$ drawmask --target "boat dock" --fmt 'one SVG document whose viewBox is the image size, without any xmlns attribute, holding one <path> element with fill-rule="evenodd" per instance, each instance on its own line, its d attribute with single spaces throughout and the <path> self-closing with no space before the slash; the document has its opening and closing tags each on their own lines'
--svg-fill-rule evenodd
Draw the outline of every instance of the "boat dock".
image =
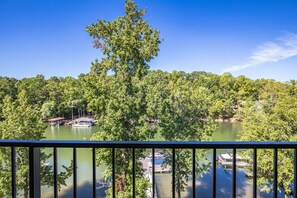
<svg viewBox="0 0 297 198">
<path fill-rule="evenodd" d="M 95 120 L 93 118 L 85 117 L 80 117 L 80 118 L 73 120 L 72 127 L 91 127 L 95 124 Z"/>
<path fill-rule="evenodd" d="M 156 154 L 155 157 L 155 173 L 170 173 L 171 171 L 171 166 L 167 165 L 163 165 L 164 160 L 164 156 L 163 156 Z M 145 158 L 140 160 L 140 161 L 142 164 L 146 178 L 152 183 L 152 176 L 153 178 L 152 169 L 152 158 L 150 155 L 149 157 L 145 157 Z M 152 188 L 149 188 L 147 192 L 148 197 L 153 197 L 152 194 Z M 154 197 L 158 198 L 157 193 L 157 189 L 155 184 L 155 193 Z"/>
<path fill-rule="evenodd" d="M 51 118 L 47 120 L 50 125 L 53 126 L 59 126 L 64 124 L 65 122 L 65 118 L 63 117 L 58 117 L 54 118 Z"/>
<path fill-rule="evenodd" d="M 222 166 L 226 168 L 228 167 L 232 167 L 233 163 L 233 155 L 230 153 L 225 153 L 223 154 L 219 154 L 218 157 L 218 161 Z M 249 164 L 242 156 L 238 155 L 236 155 L 236 166 L 239 168 L 243 168 L 249 165 Z"/>
</svg>

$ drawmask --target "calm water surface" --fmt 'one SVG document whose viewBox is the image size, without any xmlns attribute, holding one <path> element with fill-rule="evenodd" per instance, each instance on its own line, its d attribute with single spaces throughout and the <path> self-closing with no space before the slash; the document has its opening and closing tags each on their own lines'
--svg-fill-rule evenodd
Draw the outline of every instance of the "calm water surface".
<svg viewBox="0 0 297 198">
<path fill-rule="evenodd" d="M 79 186 L 78 193 L 79 197 L 92 197 L 92 186 L 91 182 L 92 178 L 92 165 L 91 149 L 77 149 L 78 177 L 78 182 Z M 89 140 L 93 133 L 97 132 L 101 129 L 96 126 L 89 128 L 73 128 L 70 126 L 61 126 L 59 127 L 48 127 L 45 133 L 45 139 L 50 140 Z M 214 141 L 232 141 L 237 140 L 240 136 L 240 130 L 241 128 L 239 123 L 218 123 L 218 127 L 213 136 Z M 217 166 L 217 197 L 231 197 L 232 175 L 232 171 L 224 169 L 220 166 Z M 196 188 L 197 196 L 205 198 L 208 197 L 212 197 L 212 172 L 208 172 L 197 180 Z M 246 179 L 244 170 L 237 170 L 237 197 L 252 197 L 252 182 Z M 171 197 L 171 174 L 156 174 L 156 181 L 158 185 L 157 191 L 160 198 Z M 72 149 L 58 149 L 58 155 L 59 171 L 63 170 L 62 165 L 70 166 L 72 158 Z M 67 180 L 67 186 L 62 188 L 59 193 L 59 196 L 64 198 L 73 197 L 72 181 L 72 177 Z M 42 187 L 42 191 L 43 197 L 53 197 L 53 188 Z M 190 181 L 189 186 L 183 194 L 183 197 L 191 197 L 191 193 L 192 187 Z M 101 177 L 102 168 L 97 167 L 97 178 Z M 271 197 L 271 193 L 270 195 L 258 192 L 259 197 Z M 104 197 L 103 193 L 104 189 L 100 189 L 98 193 L 97 197 Z M 219 150 L 216 152 L 220 153 L 227 152 L 224 150 Z M 52 149 L 46 149 L 46 152 L 52 152 Z M 51 165 L 53 160 L 48 160 Z M 279 197 L 282 197 L 281 193 Z"/>
<path fill-rule="evenodd" d="M 77 149 L 77 159 L 78 169 L 77 173 L 78 185 L 80 185 L 78 192 L 81 195 L 78 197 L 89 197 L 93 195 L 91 190 L 92 186 L 90 181 L 92 180 L 92 158 L 91 149 Z M 97 132 L 101 129 L 96 126 L 88 128 L 73 128 L 70 126 L 61 126 L 59 127 L 47 127 L 45 134 L 45 139 L 50 140 L 89 140 L 93 133 Z M 59 171 L 64 171 L 62 165 L 66 166 L 70 166 L 73 155 L 72 154 L 72 149 L 64 148 L 62 149 L 58 149 L 58 161 Z M 73 193 L 72 184 L 73 179 L 71 176 L 67 181 L 67 186 L 63 186 L 59 193 L 59 197 L 63 197 L 64 198 L 69 197 L 73 197 Z M 43 197 L 53 197 L 53 188 L 42 187 L 42 193 Z M 102 168 L 97 167 L 97 178 L 101 177 L 100 176 L 100 172 L 102 172 Z M 52 149 L 46 149 L 46 152 L 52 153 Z M 52 158 L 48 162 L 52 165 Z M 87 193 L 90 195 L 88 196 L 83 193 Z"/>
</svg>

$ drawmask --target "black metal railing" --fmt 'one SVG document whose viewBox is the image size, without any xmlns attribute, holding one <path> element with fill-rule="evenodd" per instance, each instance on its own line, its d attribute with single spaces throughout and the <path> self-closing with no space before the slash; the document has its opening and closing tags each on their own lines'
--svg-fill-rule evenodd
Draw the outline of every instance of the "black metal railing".
<svg viewBox="0 0 297 198">
<path fill-rule="evenodd" d="M 159 148 L 168 149 L 172 149 L 172 197 L 175 197 L 175 155 L 176 149 L 192 149 L 192 171 L 193 175 L 192 184 L 193 185 L 192 192 L 194 198 L 196 195 L 195 188 L 196 184 L 195 169 L 195 155 L 196 149 L 213 149 L 213 162 L 215 163 L 217 156 L 217 149 L 232 149 L 233 154 L 232 167 L 232 197 L 236 197 L 236 153 L 237 149 L 253 149 L 253 197 L 257 197 L 257 149 L 274 149 L 273 162 L 273 174 L 274 178 L 273 185 L 273 197 L 277 197 L 278 161 L 278 149 L 294 149 L 294 194 L 297 198 L 297 155 L 297 142 L 175 142 L 153 141 L 122 141 L 118 142 L 112 141 L 50 141 L 44 140 L 40 141 L 20 140 L 0 140 L 0 147 L 11 147 L 11 174 L 12 180 L 11 187 L 12 191 L 11 193 L 13 198 L 16 197 L 16 169 L 15 165 L 16 161 L 16 148 L 21 147 L 29 148 L 29 185 L 30 197 L 40 197 L 40 175 L 37 174 L 40 173 L 39 148 L 53 148 L 54 189 L 54 197 L 58 197 L 57 170 L 58 166 L 57 151 L 58 148 L 73 148 L 73 187 L 74 197 L 77 197 L 77 148 L 92 148 L 93 184 L 93 197 L 96 197 L 96 154 L 95 149 L 102 148 L 108 148 L 112 149 L 112 189 L 113 197 L 116 196 L 115 156 L 116 149 L 127 148 L 131 148 L 133 153 L 132 155 L 133 165 L 132 169 L 133 171 L 133 185 L 132 192 L 134 198 L 136 193 L 135 184 L 135 165 L 136 161 L 135 154 L 135 149 L 152 149 L 152 197 L 155 197 L 155 149 Z M 216 167 L 214 164 L 213 169 L 212 192 L 214 198 L 216 197 Z"/>
</svg>

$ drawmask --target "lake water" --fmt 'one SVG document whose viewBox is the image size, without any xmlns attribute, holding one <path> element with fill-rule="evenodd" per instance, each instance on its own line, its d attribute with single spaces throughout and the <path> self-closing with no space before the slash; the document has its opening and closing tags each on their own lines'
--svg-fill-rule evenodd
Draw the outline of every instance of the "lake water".
<svg viewBox="0 0 297 198">
<path fill-rule="evenodd" d="M 91 149 L 77 149 L 78 177 L 77 176 L 79 186 L 78 193 L 79 197 L 92 197 L 92 186 L 91 182 L 92 178 L 92 170 L 91 163 L 92 165 Z M 97 132 L 101 129 L 96 126 L 89 128 L 73 128 L 70 126 L 62 126 L 58 127 L 48 127 L 45 133 L 46 140 L 89 140 L 93 133 Z M 240 123 L 218 123 L 218 127 L 213 136 L 214 141 L 231 141 L 238 140 L 240 133 Z M 232 170 L 227 170 L 217 165 L 217 197 L 231 197 L 232 175 Z M 212 172 L 210 171 L 205 174 L 196 181 L 196 192 L 199 197 L 212 197 Z M 237 170 L 237 197 L 252 197 L 252 183 L 245 176 L 245 170 Z M 171 174 L 156 174 L 157 190 L 159 197 L 166 198 L 171 196 Z M 69 166 L 72 159 L 72 149 L 58 149 L 58 155 L 59 171 L 62 171 L 62 165 Z M 67 198 L 73 197 L 72 178 L 67 179 L 68 186 L 62 188 L 59 193 L 59 197 Z M 42 197 L 53 197 L 53 188 L 42 187 Z M 183 197 L 191 197 L 191 193 L 192 188 L 191 183 L 191 177 L 190 179 L 189 186 L 183 194 Z M 271 197 L 271 194 L 267 194 L 258 192 L 258 197 Z M 97 167 L 97 178 L 101 177 L 100 172 L 102 172 L 102 168 Z M 104 197 L 103 190 L 99 190 L 97 197 Z M 227 152 L 224 150 L 219 150 L 216 152 L 220 153 Z M 46 149 L 46 152 L 52 152 L 52 149 Z M 48 162 L 52 165 L 52 160 Z M 279 197 L 283 197 L 281 193 Z"/>
</svg>

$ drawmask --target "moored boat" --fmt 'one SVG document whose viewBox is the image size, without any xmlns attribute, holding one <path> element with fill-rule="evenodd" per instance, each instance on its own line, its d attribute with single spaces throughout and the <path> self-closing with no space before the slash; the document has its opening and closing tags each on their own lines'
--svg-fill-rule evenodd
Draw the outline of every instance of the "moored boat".
<svg viewBox="0 0 297 198">
<path fill-rule="evenodd" d="M 95 120 L 91 118 L 84 117 L 80 117 L 82 118 L 79 118 L 73 121 L 72 127 L 82 127 L 82 128 L 86 127 L 90 127 L 94 125 L 95 124 Z"/>
</svg>

